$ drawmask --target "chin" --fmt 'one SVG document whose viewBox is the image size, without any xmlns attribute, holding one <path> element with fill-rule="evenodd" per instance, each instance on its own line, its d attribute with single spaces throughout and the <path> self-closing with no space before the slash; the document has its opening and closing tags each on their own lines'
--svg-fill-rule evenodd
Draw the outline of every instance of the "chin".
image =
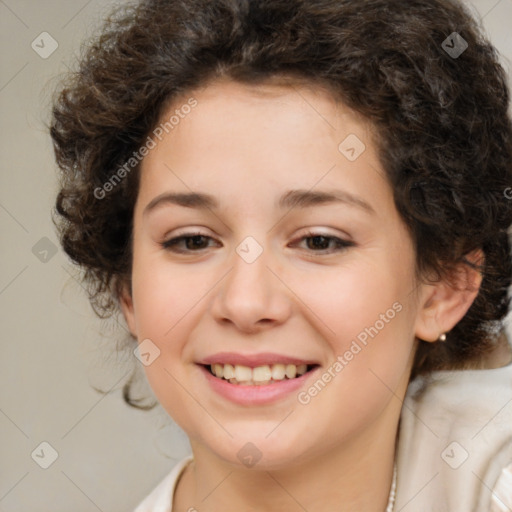
<svg viewBox="0 0 512 512">
<path fill-rule="evenodd" d="M 275 431 L 269 435 L 270 430 L 254 428 L 247 432 L 240 431 L 236 438 L 223 443 L 211 444 L 209 449 L 223 460 L 240 468 L 245 468 L 253 470 L 275 470 L 286 469 L 309 457 L 304 451 L 304 442 L 309 436 L 305 433 L 299 438 L 283 429 L 281 437 Z"/>
</svg>

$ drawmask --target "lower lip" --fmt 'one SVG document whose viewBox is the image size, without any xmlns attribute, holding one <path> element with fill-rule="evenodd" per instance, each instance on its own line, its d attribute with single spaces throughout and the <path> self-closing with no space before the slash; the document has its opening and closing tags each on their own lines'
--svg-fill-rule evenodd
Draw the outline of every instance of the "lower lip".
<svg viewBox="0 0 512 512">
<path fill-rule="evenodd" d="M 209 384 L 214 391 L 232 402 L 242 405 L 257 405 L 275 402 L 291 394 L 301 388 L 309 377 L 317 371 L 319 367 L 313 369 L 299 377 L 292 379 L 286 379 L 275 383 L 260 385 L 249 385 L 231 384 L 227 380 L 215 377 L 205 366 L 199 365 Z"/>
</svg>

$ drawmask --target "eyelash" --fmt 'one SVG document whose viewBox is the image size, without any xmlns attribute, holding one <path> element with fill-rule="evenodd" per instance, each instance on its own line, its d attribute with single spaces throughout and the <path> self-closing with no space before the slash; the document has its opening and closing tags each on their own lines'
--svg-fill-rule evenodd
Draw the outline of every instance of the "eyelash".
<svg viewBox="0 0 512 512">
<path fill-rule="evenodd" d="M 345 250 L 350 247 L 355 246 L 355 243 L 350 241 L 341 239 L 337 237 L 322 234 L 313 232 L 306 232 L 298 241 L 316 238 L 322 238 L 326 240 L 330 243 L 330 241 L 334 241 L 336 246 L 334 250 L 323 249 L 318 251 L 312 250 L 313 253 L 317 253 L 321 255 L 326 255 Z M 185 233 L 179 236 L 165 241 L 160 244 L 163 248 L 172 252 L 183 254 L 198 253 L 206 249 L 205 248 L 194 251 L 195 250 L 184 250 L 176 249 L 176 247 L 180 242 L 197 237 L 213 240 L 213 238 L 198 232 L 192 233 Z"/>
</svg>

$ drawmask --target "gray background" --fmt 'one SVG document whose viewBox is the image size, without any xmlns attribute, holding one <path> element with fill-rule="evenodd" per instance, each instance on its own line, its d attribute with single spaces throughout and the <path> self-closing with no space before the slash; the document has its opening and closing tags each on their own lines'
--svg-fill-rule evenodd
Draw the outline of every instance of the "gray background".
<svg viewBox="0 0 512 512">
<path fill-rule="evenodd" d="M 46 129 L 53 88 L 79 51 L 82 40 L 91 33 L 115 2 L 102 0 L 0 0 L 0 33 L 1 51 L 0 78 L 1 131 L 0 146 L 0 228 L 1 232 L 0 289 L 1 340 L 0 379 L 0 512 L 128 511 L 136 505 L 189 449 L 187 438 L 159 406 L 151 412 L 138 411 L 123 404 L 118 382 L 137 360 L 116 355 L 115 344 L 124 334 L 115 319 L 104 324 L 95 317 L 75 276 L 76 271 L 59 248 L 50 215 L 56 192 L 56 175 L 51 144 Z M 504 64 L 510 75 L 512 52 L 510 29 L 512 17 L 512 0 L 475 0 L 473 4 L 491 39 L 502 54 Z M 49 459 L 50 449 L 38 445 L 47 441 L 58 453 L 58 458 L 47 470 L 39 466 Z M 52 48 L 47 35 L 43 46 L 40 42 L 42 32 L 48 32 L 59 47 L 46 59 L 39 55 Z M 106 395 L 98 394 L 91 386 L 112 390 Z M 36 52 L 31 46 L 34 40 L 40 45 Z"/>
</svg>

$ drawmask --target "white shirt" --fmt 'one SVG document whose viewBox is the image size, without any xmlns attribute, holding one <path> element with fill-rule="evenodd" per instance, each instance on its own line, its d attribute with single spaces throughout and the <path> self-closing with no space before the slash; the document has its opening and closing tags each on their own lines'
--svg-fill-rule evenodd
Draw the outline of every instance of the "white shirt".
<svg viewBox="0 0 512 512">
<path fill-rule="evenodd" d="M 487 370 L 442 371 L 433 373 L 423 392 L 418 393 L 426 379 L 418 378 L 410 383 L 404 401 L 400 419 L 397 452 L 397 466 L 398 470 L 395 511 L 406 512 L 512 512 L 512 363 L 505 367 Z M 189 456 L 181 460 L 147 497 L 138 506 L 134 512 L 172 512 L 172 502 L 177 480 L 193 457 Z"/>
</svg>

